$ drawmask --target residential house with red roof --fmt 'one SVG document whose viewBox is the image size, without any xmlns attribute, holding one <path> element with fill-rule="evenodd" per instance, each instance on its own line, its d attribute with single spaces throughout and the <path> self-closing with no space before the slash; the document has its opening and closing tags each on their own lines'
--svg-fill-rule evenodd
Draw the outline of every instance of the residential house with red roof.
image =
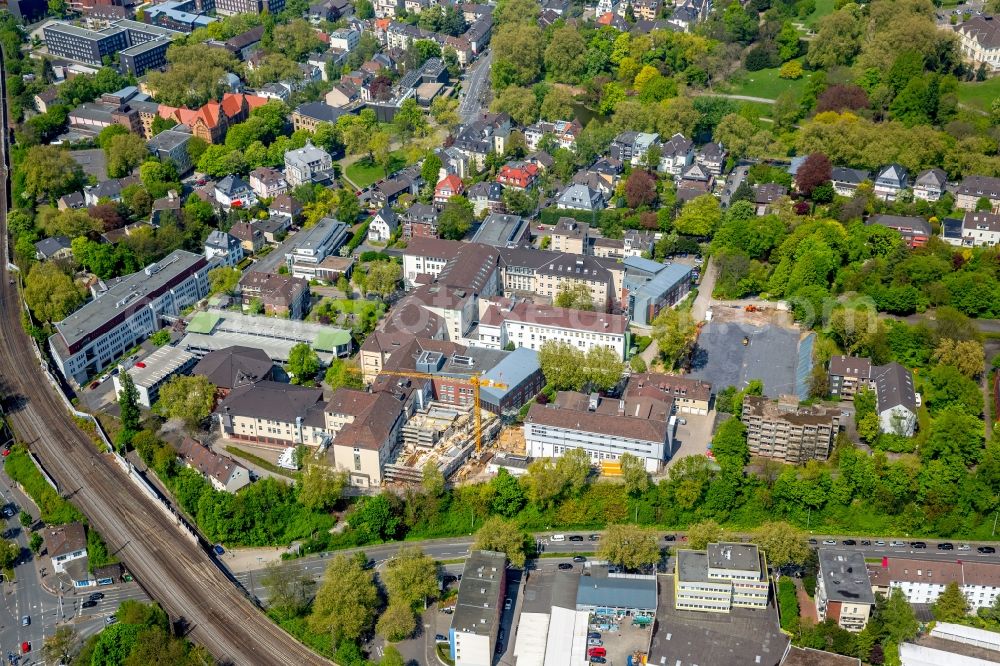
<svg viewBox="0 0 1000 666">
<path fill-rule="evenodd" d="M 497 177 L 497 182 L 507 187 L 520 190 L 527 190 L 533 187 L 538 176 L 538 167 L 534 164 L 517 162 L 513 163 L 505 164 L 500 170 Z"/>
<path fill-rule="evenodd" d="M 465 190 L 462 180 L 456 174 L 449 174 L 437 183 L 435 188 L 434 201 L 439 204 L 444 204 L 448 202 L 451 197 L 463 194 Z"/>
</svg>

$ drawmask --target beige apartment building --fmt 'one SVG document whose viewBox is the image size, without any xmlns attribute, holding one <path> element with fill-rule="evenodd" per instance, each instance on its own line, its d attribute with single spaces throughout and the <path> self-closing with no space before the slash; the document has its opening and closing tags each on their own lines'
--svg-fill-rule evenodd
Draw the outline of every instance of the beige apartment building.
<svg viewBox="0 0 1000 666">
<path fill-rule="evenodd" d="M 562 217 L 552 229 L 550 250 L 556 252 L 565 252 L 573 254 L 586 254 L 589 236 L 589 224 L 580 222 L 572 218 Z"/>
<path fill-rule="evenodd" d="M 796 396 L 783 396 L 776 402 L 761 396 L 747 396 L 743 401 L 742 420 L 747 429 L 747 440 L 751 454 L 785 461 L 791 463 L 803 463 L 809 460 L 826 460 L 829 456 L 833 440 L 839 429 L 843 415 L 841 411 L 817 406 L 801 407 Z"/>
<path fill-rule="evenodd" d="M 765 557 L 756 545 L 740 543 L 710 543 L 705 551 L 678 550 L 675 571 L 675 609 L 728 614 L 733 607 L 760 609 L 766 608 L 769 594 L 769 582 Z"/>
</svg>

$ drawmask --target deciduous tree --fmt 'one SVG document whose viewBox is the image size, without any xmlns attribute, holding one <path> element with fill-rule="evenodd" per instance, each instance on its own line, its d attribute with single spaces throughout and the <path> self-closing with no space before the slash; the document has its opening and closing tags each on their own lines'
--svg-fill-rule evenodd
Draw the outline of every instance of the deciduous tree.
<svg viewBox="0 0 1000 666">
<path fill-rule="evenodd" d="M 695 236 L 710 236 L 721 221 L 722 215 L 718 200 L 712 194 L 705 194 L 691 200 L 685 204 L 675 223 L 675 227 L 678 233 Z"/>
<path fill-rule="evenodd" d="M 645 466 L 645 462 L 640 458 L 630 453 L 626 453 L 621 456 L 620 461 L 623 482 L 627 493 L 631 495 L 637 495 L 646 491 L 650 485 L 650 478 Z"/>
<path fill-rule="evenodd" d="M 830 181 L 832 168 L 829 158 L 822 153 L 812 153 L 806 157 L 796 174 L 796 188 L 806 196 L 811 196 L 814 188 Z"/>
<path fill-rule="evenodd" d="M 636 570 L 658 563 L 661 557 L 656 532 L 635 525 L 617 524 L 608 526 L 601 540 L 598 552 L 598 557 L 616 565 L 632 570 Z"/>
<path fill-rule="evenodd" d="M 160 390 L 158 400 L 154 406 L 154 411 L 167 418 L 176 418 L 182 420 L 190 431 L 196 431 L 201 423 L 210 414 L 214 404 L 215 388 L 206 377 L 198 375 L 187 376 L 177 375 L 168 380 Z"/>
<path fill-rule="evenodd" d="M 625 193 L 626 201 L 629 207 L 635 209 L 644 206 L 652 205 L 656 201 L 657 197 L 656 179 L 652 174 L 647 171 L 640 169 L 633 169 L 626 180 L 625 187 Z"/>
<path fill-rule="evenodd" d="M 292 376 L 292 383 L 300 384 L 314 377 L 320 368 L 320 360 L 314 349 L 306 342 L 295 344 L 290 350 L 287 366 L 288 371 Z"/>
<path fill-rule="evenodd" d="M 715 521 L 710 519 L 690 525 L 687 530 L 688 539 L 687 543 L 689 547 L 695 550 L 704 550 L 709 543 L 716 543 L 722 540 L 725 534 L 723 528 Z"/>
<path fill-rule="evenodd" d="M 425 554 L 421 548 L 414 546 L 401 547 L 393 558 L 389 560 L 381 576 L 390 600 L 390 606 L 398 604 L 412 610 L 427 600 L 436 597 L 438 590 L 437 567 L 433 559 Z"/>
<path fill-rule="evenodd" d="M 560 307 L 578 310 L 593 311 L 595 307 L 590 289 L 584 282 L 564 282 L 557 291 L 554 301 L 555 307 Z"/>
<path fill-rule="evenodd" d="M 777 566 L 791 563 L 798 564 L 804 564 L 810 554 L 805 534 L 793 525 L 783 521 L 765 522 L 755 530 L 752 541 L 765 551 L 770 565 Z"/>
<path fill-rule="evenodd" d="M 139 394 L 131 375 L 127 372 L 121 372 L 119 378 L 121 389 L 118 396 L 118 402 L 122 427 L 126 433 L 137 433 L 140 429 L 141 415 L 138 402 Z"/>
<path fill-rule="evenodd" d="M 126 176 L 150 156 L 149 150 L 144 139 L 136 134 L 128 133 L 111 138 L 106 149 L 105 148 L 107 173 L 109 178 L 120 178 Z"/>
<path fill-rule="evenodd" d="M 968 600 L 956 581 L 949 581 L 944 590 L 933 604 L 933 610 L 934 618 L 940 622 L 960 622 L 968 616 L 970 606 Z"/>
<path fill-rule="evenodd" d="M 652 336 L 658 347 L 659 354 L 668 367 L 674 367 L 689 355 L 694 345 L 696 338 L 696 326 L 689 312 L 673 308 L 666 308 L 659 313 L 653 322 Z"/>
<path fill-rule="evenodd" d="M 441 212 L 438 222 L 438 231 L 442 238 L 453 240 L 461 240 L 470 229 L 474 215 L 474 210 L 472 205 L 465 197 L 456 195 L 450 198 Z"/>
<path fill-rule="evenodd" d="M 82 293 L 70 277 L 53 262 L 33 264 L 25 280 L 24 296 L 28 305 L 39 320 L 47 322 L 55 322 L 63 320 L 83 303 Z"/>
<path fill-rule="evenodd" d="M 331 509 L 338 500 L 347 484 L 347 473 L 333 469 L 325 465 L 315 462 L 310 462 L 306 466 L 298 482 L 299 493 L 298 497 L 300 502 L 309 509 L 323 511 Z"/>
<path fill-rule="evenodd" d="M 57 146 L 42 145 L 29 148 L 21 167 L 24 177 L 24 190 L 25 194 L 36 199 L 41 198 L 51 201 L 64 194 L 80 190 L 84 182 L 84 172 L 68 150 Z"/>
<path fill-rule="evenodd" d="M 385 298 L 394 293 L 397 289 L 402 273 L 401 265 L 393 261 L 382 261 L 369 263 L 365 284 L 365 290 L 369 293 L 373 293 Z"/>
<path fill-rule="evenodd" d="M 242 274 L 240 270 L 232 267 L 220 266 L 220 267 L 209 270 L 208 275 L 210 294 L 224 293 L 229 294 L 233 294 L 237 287 Z"/>
<path fill-rule="evenodd" d="M 388 640 L 393 642 L 402 640 L 412 635 L 416 627 L 416 620 L 413 610 L 404 604 L 391 602 L 387 608 L 379 618 L 376 627 L 377 633 L 383 636 Z"/>
<path fill-rule="evenodd" d="M 344 555 L 338 555 L 328 565 L 313 605 L 313 609 L 308 621 L 310 628 L 318 633 L 329 634 L 335 645 L 342 640 L 355 640 L 371 628 L 378 603 L 378 594 L 371 571 L 366 570 L 357 558 L 349 558 Z"/>
<path fill-rule="evenodd" d="M 515 522 L 496 517 L 492 517 L 487 520 L 476 534 L 474 545 L 474 549 L 495 551 L 505 553 L 509 561 L 516 567 L 523 567 L 526 561 L 528 536 Z"/>
</svg>

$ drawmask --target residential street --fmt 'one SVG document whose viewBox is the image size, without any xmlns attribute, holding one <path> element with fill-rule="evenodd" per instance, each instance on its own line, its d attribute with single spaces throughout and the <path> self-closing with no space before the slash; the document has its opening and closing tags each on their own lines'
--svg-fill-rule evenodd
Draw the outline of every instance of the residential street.
<svg viewBox="0 0 1000 666">
<path fill-rule="evenodd" d="M 492 56 L 492 51 L 488 50 L 469 68 L 463 89 L 464 94 L 460 102 L 458 112 L 463 123 L 467 123 L 486 110 L 486 103 L 490 85 L 490 76 Z"/>
</svg>

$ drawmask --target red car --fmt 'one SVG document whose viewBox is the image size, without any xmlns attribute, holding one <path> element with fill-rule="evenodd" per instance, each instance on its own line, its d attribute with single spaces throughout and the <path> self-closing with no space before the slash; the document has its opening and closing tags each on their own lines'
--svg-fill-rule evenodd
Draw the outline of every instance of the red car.
<svg viewBox="0 0 1000 666">
<path fill-rule="evenodd" d="M 31 648 L 31 643 L 26 641 L 21 643 L 21 650 L 23 654 L 30 652 Z"/>
</svg>

